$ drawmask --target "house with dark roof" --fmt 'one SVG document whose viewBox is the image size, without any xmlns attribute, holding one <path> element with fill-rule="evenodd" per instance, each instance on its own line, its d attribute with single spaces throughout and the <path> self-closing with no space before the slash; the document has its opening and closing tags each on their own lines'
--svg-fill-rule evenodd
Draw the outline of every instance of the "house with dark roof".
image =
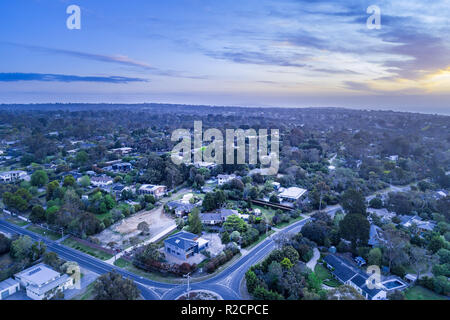
<svg viewBox="0 0 450 320">
<path fill-rule="evenodd" d="M 165 252 L 181 260 L 186 260 L 191 257 L 208 247 L 209 241 L 202 238 L 197 235 L 188 232 L 182 231 L 170 237 L 164 241 Z"/>
<path fill-rule="evenodd" d="M 343 259 L 333 254 L 329 254 L 323 259 L 327 267 L 332 273 L 335 278 L 342 283 L 353 287 L 362 295 L 368 300 L 385 300 L 387 296 L 387 292 L 383 288 L 382 284 L 374 287 L 370 284 L 368 275 L 362 272 L 358 269 L 351 266 Z"/>
</svg>

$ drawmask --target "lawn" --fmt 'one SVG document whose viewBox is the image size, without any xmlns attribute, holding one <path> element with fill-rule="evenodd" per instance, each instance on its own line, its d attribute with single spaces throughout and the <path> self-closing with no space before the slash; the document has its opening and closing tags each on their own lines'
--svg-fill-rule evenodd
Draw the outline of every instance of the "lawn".
<svg viewBox="0 0 450 320">
<path fill-rule="evenodd" d="M 95 281 L 90 284 L 86 288 L 84 292 L 72 298 L 72 300 L 93 300 L 94 292 L 93 294 L 95 283 Z"/>
<path fill-rule="evenodd" d="M 317 276 L 322 282 L 324 284 L 329 287 L 337 287 L 341 285 L 341 283 L 335 279 L 333 277 L 329 270 L 321 264 L 317 264 L 314 270 L 314 271 Z"/>
<path fill-rule="evenodd" d="M 449 299 L 444 296 L 438 294 L 424 287 L 420 286 L 414 286 L 413 288 L 409 289 L 405 292 L 405 296 L 407 300 L 445 300 Z"/>
<path fill-rule="evenodd" d="M 46 237 L 52 240 L 57 240 L 61 238 L 61 234 L 58 233 L 50 230 L 45 229 L 41 227 L 35 225 L 31 225 L 27 227 L 27 231 L 28 230 Z"/>
<path fill-rule="evenodd" d="M 284 228 L 296 222 L 300 221 L 304 219 L 302 216 L 299 216 L 299 217 L 295 219 L 291 219 L 291 220 L 287 222 L 283 222 L 275 226 L 277 228 Z"/>
<path fill-rule="evenodd" d="M 28 224 L 29 224 L 29 223 L 20 219 L 13 217 L 9 217 L 5 219 L 7 222 L 11 223 L 20 227 L 22 227 Z"/>
<path fill-rule="evenodd" d="M 94 248 L 88 246 L 79 242 L 72 238 L 68 238 L 62 242 L 62 244 L 90 255 L 102 260 L 108 260 L 113 257 L 112 255 L 101 250 Z"/>
</svg>

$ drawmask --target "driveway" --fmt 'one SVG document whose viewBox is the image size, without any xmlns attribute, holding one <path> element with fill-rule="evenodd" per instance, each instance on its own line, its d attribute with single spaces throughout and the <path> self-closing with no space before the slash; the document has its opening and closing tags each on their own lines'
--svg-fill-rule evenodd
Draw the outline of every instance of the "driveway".
<svg viewBox="0 0 450 320">
<path fill-rule="evenodd" d="M 314 271 L 316 265 L 318 260 L 320 259 L 320 253 L 318 249 L 316 248 L 314 248 L 314 254 L 312 258 L 306 265 L 307 267 L 313 271 Z"/>
</svg>

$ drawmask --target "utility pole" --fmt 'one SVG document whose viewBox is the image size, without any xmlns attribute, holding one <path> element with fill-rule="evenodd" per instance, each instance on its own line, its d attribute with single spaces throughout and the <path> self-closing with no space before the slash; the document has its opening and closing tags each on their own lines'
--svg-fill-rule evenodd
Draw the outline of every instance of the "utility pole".
<svg viewBox="0 0 450 320">
<path fill-rule="evenodd" d="M 189 300 L 190 296 L 189 297 L 190 289 L 190 273 L 188 273 L 182 277 L 187 278 L 187 300 Z"/>
</svg>

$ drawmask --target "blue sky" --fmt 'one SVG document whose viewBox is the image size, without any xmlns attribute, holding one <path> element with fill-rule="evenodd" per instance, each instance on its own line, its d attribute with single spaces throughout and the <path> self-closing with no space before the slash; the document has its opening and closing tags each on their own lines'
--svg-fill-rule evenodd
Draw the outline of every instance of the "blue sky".
<svg viewBox="0 0 450 320">
<path fill-rule="evenodd" d="M 2 29 L 0 36 L 0 103 L 75 102 L 162 102 L 192 104 L 298 107 L 345 107 L 445 113 L 450 113 L 450 0 L 434 1 L 330 1 L 274 0 L 183 0 L 149 1 L 139 0 L 117 1 L 83 0 L 11 0 L 0 2 Z M 67 30 L 66 25 L 66 8 L 73 4 L 81 7 L 81 30 Z M 371 4 L 381 8 L 381 29 L 367 29 L 366 22 L 369 16 L 366 11 Z"/>
</svg>

